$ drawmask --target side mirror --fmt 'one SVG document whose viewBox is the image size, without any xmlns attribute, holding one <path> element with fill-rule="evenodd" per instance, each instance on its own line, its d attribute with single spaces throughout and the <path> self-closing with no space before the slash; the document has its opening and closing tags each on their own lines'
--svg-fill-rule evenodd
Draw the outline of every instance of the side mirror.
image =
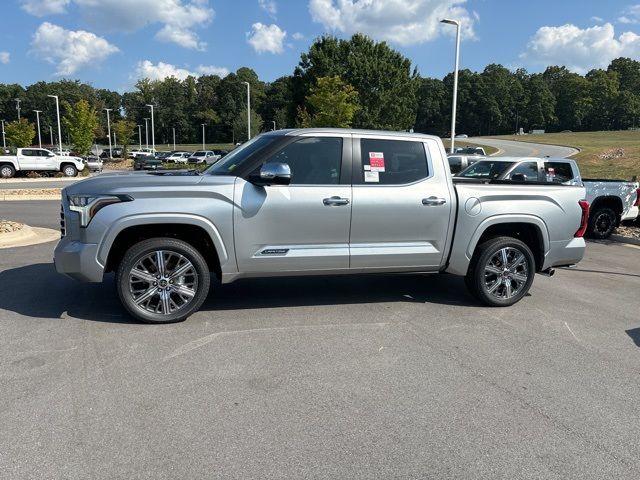
<svg viewBox="0 0 640 480">
<path fill-rule="evenodd" d="M 272 185 L 289 185 L 291 178 L 291 170 L 288 164 L 282 163 L 266 163 L 261 167 L 259 176 L 252 178 L 253 183 L 263 186 Z"/>
<path fill-rule="evenodd" d="M 524 174 L 520 173 L 516 173 L 511 176 L 511 180 L 515 182 L 526 182 L 527 180 L 527 176 Z"/>
</svg>

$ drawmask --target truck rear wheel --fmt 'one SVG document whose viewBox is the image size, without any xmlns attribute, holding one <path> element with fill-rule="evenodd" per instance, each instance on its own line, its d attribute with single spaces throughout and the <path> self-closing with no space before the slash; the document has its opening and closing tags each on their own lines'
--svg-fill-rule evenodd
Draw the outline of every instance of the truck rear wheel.
<svg viewBox="0 0 640 480">
<path fill-rule="evenodd" d="M 4 165 L 0 165 L 0 177 L 3 178 L 12 178 L 15 174 L 15 168 L 10 164 L 2 164 Z"/>
<path fill-rule="evenodd" d="M 124 307 L 134 318 L 147 323 L 169 323 L 182 321 L 200 308 L 207 297 L 210 286 L 210 274 L 206 261 L 194 247 L 183 241 L 170 238 L 156 238 L 138 242 L 126 252 L 116 272 L 116 285 L 120 299 Z"/>
<path fill-rule="evenodd" d="M 616 227 L 617 221 L 617 215 L 611 208 L 605 207 L 595 209 L 591 214 L 590 213 L 587 233 L 591 238 L 600 239 L 605 239 L 610 237 Z"/>
<path fill-rule="evenodd" d="M 477 247 L 472 259 L 465 281 L 468 288 L 481 302 L 489 306 L 498 306 L 502 307 L 513 305 L 523 298 L 531 287 L 535 273 L 535 261 L 532 253 L 528 246 L 520 240 L 509 237 L 497 237 L 488 240 Z"/>
<path fill-rule="evenodd" d="M 77 176 L 78 172 L 77 168 L 74 165 L 68 164 L 62 166 L 61 170 L 63 174 L 67 177 L 73 177 Z"/>
</svg>

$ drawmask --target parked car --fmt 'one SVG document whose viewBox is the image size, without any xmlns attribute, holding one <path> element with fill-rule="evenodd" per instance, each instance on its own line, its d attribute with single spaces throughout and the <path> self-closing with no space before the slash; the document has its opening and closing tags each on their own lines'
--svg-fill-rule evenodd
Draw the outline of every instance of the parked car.
<svg viewBox="0 0 640 480">
<path fill-rule="evenodd" d="M 166 161 L 166 159 L 174 152 L 168 151 L 163 151 L 159 152 L 156 152 L 154 156 L 159 159 Z"/>
<path fill-rule="evenodd" d="M 171 154 L 164 159 L 166 161 L 172 163 L 187 163 L 187 158 L 191 156 L 191 152 L 187 152 L 177 151 L 175 152 L 171 152 Z"/>
<path fill-rule="evenodd" d="M 128 152 L 127 156 L 130 158 L 136 158 L 139 156 L 154 156 L 156 151 L 152 148 L 141 148 L 143 149 L 132 150 Z"/>
<path fill-rule="evenodd" d="M 49 150 L 37 148 L 18 148 L 15 155 L 8 155 L 0 156 L 0 178 L 10 178 L 14 176 L 16 172 L 21 171 L 54 172 L 62 172 L 65 176 L 74 177 L 85 168 L 82 158 L 78 157 L 57 155 Z"/>
<path fill-rule="evenodd" d="M 497 180 L 516 180 L 524 182 L 548 182 L 566 185 L 573 185 L 584 186 L 586 191 L 585 199 L 591 204 L 587 233 L 590 237 L 600 239 L 608 238 L 622 221 L 636 219 L 639 213 L 640 201 L 640 183 L 621 180 L 597 179 L 582 179 L 576 160 L 561 158 L 512 158 L 502 157 L 481 160 L 458 174 L 457 177 L 476 178 L 485 178 Z"/>
<path fill-rule="evenodd" d="M 209 150 L 199 150 L 201 151 L 196 151 L 192 153 L 190 157 L 186 160 L 190 163 L 209 163 L 207 164 L 213 163 L 219 159 L 220 157 L 216 155 L 213 151 Z"/>
<path fill-rule="evenodd" d="M 116 158 L 122 158 L 123 150 L 121 147 L 112 147 L 111 150 L 111 157 Z M 100 155 L 100 158 L 110 158 L 110 153 L 109 148 L 105 148 Z"/>
<path fill-rule="evenodd" d="M 133 166 L 134 170 L 155 170 L 162 167 L 162 160 L 157 158 L 152 155 L 147 155 L 145 156 L 139 155 L 134 158 Z"/>
<path fill-rule="evenodd" d="M 588 206 L 583 186 L 546 183 L 525 186 L 507 181 L 507 185 L 451 177 L 441 140 L 432 136 L 400 132 L 377 132 L 346 129 L 299 129 L 266 132 L 243 144 L 205 172 L 164 170 L 142 174 L 106 174 L 65 187 L 62 193 L 63 235 L 55 251 L 56 270 L 82 281 L 101 282 L 106 272 L 115 271 L 116 286 L 123 305 L 134 318 L 156 324 L 183 320 L 201 307 L 209 292 L 211 273 L 226 284 L 240 278 L 291 275 L 397 272 L 445 272 L 466 277 L 466 286 L 487 306 L 510 306 L 526 296 L 537 272 L 553 275 L 553 267 L 577 263 L 584 256 Z"/>
<path fill-rule="evenodd" d="M 486 156 L 486 153 L 483 147 L 459 147 L 455 149 L 455 153 L 458 154 L 471 155 L 475 155 Z"/>
<path fill-rule="evenodd" d="M 485 157 L 474 155 L 448 154 L 447 158 L 449 163 L 451 173 L 454 174 L 458 173 L 479 160 L 484 159 Z"/>
<path fill-rule="evenodd" d="M 218 149 L 214 149 L 213 151 L 216 156 L 218 156 L 218 159 L 220 159 L 227 155 L 229 152 L 226 150 Z"/>
<path fill-rule="evenodd" d="M 88 156 L 83 158 L 83 162 L 88 169 L 93 172 L 102 172 L 103 166 L 103 161 L 97 156 Z"/>
<path fill-rule="evenodd" d="M 456 137 L 455 138 L 465 139 L 469 137 L 468 136 L 467 134 L 458 134 L 454 136 Z"/>
</svg>

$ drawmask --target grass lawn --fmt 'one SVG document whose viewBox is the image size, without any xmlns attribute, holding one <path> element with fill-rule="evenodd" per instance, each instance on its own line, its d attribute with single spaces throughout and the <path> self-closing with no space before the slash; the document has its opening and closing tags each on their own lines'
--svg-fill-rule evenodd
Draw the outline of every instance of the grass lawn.
<svg viewBox="0 0 640 480">
<path fill-rule="evenodd" d="M 640 176 L 640 131 L 603 131 L 599 132 L 551 133 L 539 135 L 531 135 L 521 136 L 509 135 L 492 137 L 503 139 L 534 143 L 564 145 L 578 148 L 582 150 L 572 158 L 576 159 L 580 167 L 582 176 L 586 178 L 613 178 L 630 179 L 634 176 Z M 606 158 L 606 153 L 614 151 L 619 149 L 621 150 L 619 158 Z"/>
<path fill-rule="evenodd" d="M 455 147 L 480 147 L 484 148 L 486 154 L 491 155 L 499 151 L 494 147 L 484 145 L 480 145 L 470 142 L 455 138 Z M 450 139 L 442 139 L 446 151 L 449 152 L 450 144 Z"/>
</svg>

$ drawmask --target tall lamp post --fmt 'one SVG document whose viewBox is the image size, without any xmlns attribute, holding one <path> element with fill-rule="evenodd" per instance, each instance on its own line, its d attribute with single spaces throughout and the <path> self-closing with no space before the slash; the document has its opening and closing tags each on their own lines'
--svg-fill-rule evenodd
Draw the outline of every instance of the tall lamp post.
<svg viewBox="0 0 640 480">
<path fill-rule="evenodd" d="M 152 148 L 152 152 L 155 153 L 155 144 L 154 123 L 154 106 L 150 104 L 145 105 L 150 108 L 151 112 L 151 128 Z"/>
<path fill-rule="evenodd" d="M 148 126 L 148 122 L 149 118 L 144 118 L 145 122 L 145 133 L 146 147 L 148 150 L 149 146 L 149 141 Z"/>
<path fill-rule="evenodd" d="M 276 121 L 274 120 L 272 120 L 273 127 L 273 131 L 277 130 L 276 129 Z"/>
<path fill-rule="evenodd" d="M 141 124 L 138 124 L 137 127 L 138 127 L 139 139 L 139 150 L 141 150 L 142 149 L 141 144 Z"/>
<path fill-rule="evenodd" d="M 108 132 L 109 152 L 109 158 L 112 159 L 112 148 L 111 137 L 110 124 L 110 120 L 109 113 L 112 109 L 107 108 L 103 109 L 106 111 L 107 116 Z"/>
<path fill-rule="evenodd" d="M 50 132 L 50 137 L 52 148 L 53 148 L 54 143 L 54 139 L 52 127 L 50 124 L 49 128 Z"/>
<path fill-rule="evenodd" d="M 250 107 L 250 86 L 249 82 L 241 82 L 247 86 L 247 116 L 248 140 L 252 139 L 251 138 L 251 128 Z"/>
<path fill-rule="evenodd" d="M 47 95 L 47 96 L 55 99 L 56 105 L 57 118 L 58 130 L 59 153 L 62 156 L 61 129 L 60 118 L 59 103 L 59 99 L 57 95 Z"/>
<path fill-rule="evenodd" d="M 3 147 L 6 151 L 6 141 L 4 125 L 5 120 L 3 119 L 1 120 L 2 128 L 3 146 Z"/>
<path fill-rule="evenodd" d="M 38 138 L 39 140 L 39 148 L 42 148 L 41 133 L 39 117 L 39 113 L 43 112 L 42 111 L 36 110 L 33 111 L 36 113 L 37 119 Z"/>
<path fill-rule="evenodd" d="M 17 113 L 18 120 L 20 120 L 21 116 L 20 115 L 21 110 L 20 107 L 21 100 L 19 98 L 15 98 Z"/>
<path fill-rule="evenodd" d="M 176 142 L 175 127 L 172 128 L 173 132 L 173 150 L 176 151 Z"/>
<path fill-rule="evenodd" d="M 458 79 L 459 62 L 460 44 L 460 20 L 444 19 L 440 22 L 456 26 L 456 41 L 455 58 L 454 81 L 453 93 L 452 110 L 451 133 L 451 139 L 450 152 L 454 153 L 455 132 L 457 99 Z"/>
<path fill-rule="evenodd" d="M 202 128 L 202 149 L 205 150 L 205 123 L 201 124 Z"/>
</svg>

